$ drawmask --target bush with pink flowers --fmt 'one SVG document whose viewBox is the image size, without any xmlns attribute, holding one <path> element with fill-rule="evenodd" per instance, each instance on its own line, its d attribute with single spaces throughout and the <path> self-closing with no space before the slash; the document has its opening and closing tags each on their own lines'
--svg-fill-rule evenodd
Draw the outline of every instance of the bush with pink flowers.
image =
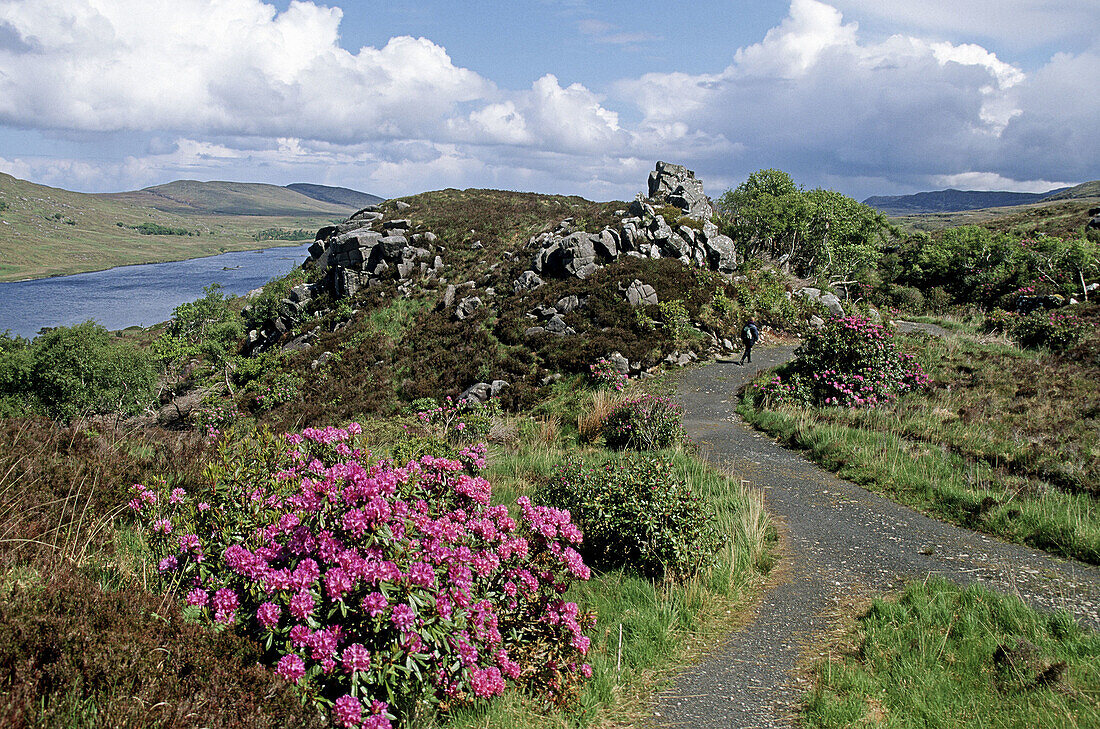
<svg viewBox="0 0 1100 729">
<path fill-rule="evenodd" d="M 281 437 L 268 433 L 222 438 L 218 457 L 207 466 L 202 486 L 189 492 L 163 484 L 135 485 L 131 507 L 145 526 L 165 581 L 204 619 L 252 635 L 266 650 L 267 662 L 278 675 L 297 685 L 305 698 L 327 708 L 337 726 L 383 727 L 408 722 L 432 706 L 439 710 L 499 696 L 509 684 L 561 703 L 572 699 L 590 671 L 584 662 L 593 616 L 561 597 L 572 581 L 591 575 L 576 549 L 582 536 L 567 512 L 519 500 L 518 520 L 503 506 L 490 505 L 491 485 L 458 460 L 425 456 L 404 465 L 374 460 L 359 441 L 360 426 L 307 430 Z M 470 446 L 466 461 L 482 461 L 484 449 Z"/>
<path fill-rule="evenodd" d="M 795 359 L 775 376 L 755 388 L 758 399 L 781 401 L 808 400 L 810 404 L 873 408 L 894 400 L 901 393 L 922 388 L 928 384 L 928 378 L 914 355 L 899 351 L 893 329 L 864 316 L 854 315 L 830 321 L 822 330 L 810 335 L 797 351 Z"/>
</svg>

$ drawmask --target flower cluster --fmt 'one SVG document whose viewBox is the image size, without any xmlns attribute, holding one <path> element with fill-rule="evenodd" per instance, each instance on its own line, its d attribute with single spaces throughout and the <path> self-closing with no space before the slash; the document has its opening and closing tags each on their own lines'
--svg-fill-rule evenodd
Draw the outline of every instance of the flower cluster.
<svg viewBox="0 0 1100 729">
<path fill-rule="evenodd" d="M 190 605 L 215 623 L 235 626 L 262 639 L 276 674 L 298 685 L 305 695 L 328 709 L 338 726 L 379 728 L 413 712 L 420 701 L 446 706 L 498 696 L 509 682 L 557 701 L 572 697 L 589 669 L 582 662 L 590 641 L 582 632 L 593 624 L 593 616 L 560 597 L 572 581 L 591 576 L 576 550 L 582 536 L 566 512 L 521 501 L 518 519 L 504 506 L 490 506 L 491 485 L 457 460 L 427 455 L 403 465 L 373 459 L 357 442 L 362 429 L 353 423 L 347 428 L 310 429 L 283 437 L 260 433 L 248 442 L 222 443 L 218 460 L 207 466 L 207 482 L 195 493 L 136 485 L 131 505 L 145 525 L 162 571 Z M 469 458 L 484 458 L 484 448 L 470 447 Z"/>
<path fill-rule="evenodd" d="M 242 414 L 239 409 L 235 400 L 231 399 L 220 399 L 210 403 L 204 403 L 202 407 L 194 411 L 191 416 L 193 422 L 200 430 L 204 431 L 210 439 L 214 439 L 221 435 L 224 429 L 232 424 L 240 418 Z"/>
<path fill-rule="evenodd" d="M 628 448 L 636 450 L 654 450 L 673 446 L 683 439 L 682 407 L 665 397 L 644 394 L 627 400 L 615 408 L 609 415 L 604 426 L 603 433 L 608 446 L 615 449 Z"/>
<path fill-rule="evenodd" d="M 594 363 L 590 365 L 589 368 L 592 380 L 600 387 L 605 387 L 620 392 L 624 389 L 628 381 L 627 375 L 621 373 L 609 359 L 605 358 L 601 358 Z"/>
</svg>

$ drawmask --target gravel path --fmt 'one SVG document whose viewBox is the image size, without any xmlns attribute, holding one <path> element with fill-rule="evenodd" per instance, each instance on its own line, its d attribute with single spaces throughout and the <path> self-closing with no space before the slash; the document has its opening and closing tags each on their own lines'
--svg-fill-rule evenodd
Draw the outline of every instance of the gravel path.
<svg viewBox="0 0 1100 729">
<path fill-rule="evenodd" d="M 963 584 L 978 582 L 1003 592 L 1016 594 L 1040 610 L 1065 609 L 1093 628 L 1100 628 L 1100 569 L 994 539 L 931 519 L 840 479 L 753 430 L 734 413 L 736 390 L 760 369 L 775 366 L 793 355 L 793 345 L 756 349 L 752 364 L 716 363 L 683 371 L 677 377 L 686 429 L 712 461 L 725 465 L 764 491 L 767 507 L 780 528 L 783 559 L 750 620 L 701 662 L 681 675 L 674 686 L 658 695 L 654 720 L 665 726 L 734 728 L 789 727 L 802 691 L 794 669 L 814 640 L 837 623 L 828 616 L 855 594 L 878 593 L 896 588 L 906 581 L 936 573 Z"/>
</svg>

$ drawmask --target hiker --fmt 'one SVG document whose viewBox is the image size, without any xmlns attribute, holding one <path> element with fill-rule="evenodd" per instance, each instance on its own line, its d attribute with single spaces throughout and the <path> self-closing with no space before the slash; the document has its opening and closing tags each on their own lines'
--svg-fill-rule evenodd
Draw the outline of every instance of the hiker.
<svg viewBox="0 0 1100 729">
<path fill-rule="evenodd" d="M 744 351 L 740 363 L 743 366 L 747 360 L 751 364 L 751 349 L 756 344 L 760 337 L 760 332 L 753 319 L 749 319 L 741 330 L 741 337 L 744 347 Z"/>
</svg>

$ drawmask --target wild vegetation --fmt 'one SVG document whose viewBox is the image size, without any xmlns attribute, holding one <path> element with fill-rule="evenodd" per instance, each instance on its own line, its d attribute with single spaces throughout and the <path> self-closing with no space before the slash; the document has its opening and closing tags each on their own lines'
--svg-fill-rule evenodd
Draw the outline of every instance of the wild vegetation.
<svg viewBox="0 0 1100 729">
<path fill-rule="evenodd" d="M 1037 726 L 1066 728 L 1096 725 L 1100 720 L 1095 694 L 1100 688 L 1100 635 L 1082 630 L 1068 614 L 1040 615 L 1017 599 L 976 586 L 961 588 L 939 578 L 912 584 L 894 598 L 875 601 L 850 631 L 815 668 L 817 683 L 807 696 L 800 719 L 806 727 L 845 727 L 880 724 L 901 727 Z"/>
<path fill-rule="evenodd" d="M 1029 313 L 973 312 L 949 339 L 898 335 L 875 319 L 872 305 L 925 311 L 1035 296 L 1084 296 L 1097 275 L 1088 239 L 1023 241 L 972 230 L 903 241 L 882 217 L 833 192 L 801 190 L 783 173 L 766 169 L 723 197 L 721 224 L 737 245 L 740 270 L 728 277 L 672 259 L 623 257 L 585 279 L 553 279 L 522 295 L 511 284 L 530 264 L 529 237 L 571 217 L 573 229 L 595 231 L 619 218 L 626 205 L 520 193 L 446 190 L 385 203 L 384 214 L 438 235 L 446 281 L 386 279 L 347 298 L 324 293 L 300 307 L 291 292 L 321 275 L 308 266 L 272 283 L 246 303 L 211 287 L 159 327 L 120 337 L 90 323 L 27 339 L 0 339 L 0 592 L 0 678 L 6 714 L 25 724 L 190 726 L 198 714 L 211 726 L 313 725 L 586 726 L 641 719 L 649 691 L 702 641 L 722 634 L 771 562 L 772 530 L 758 494 L 697 460 L 658 372 L 668 357 L 708 355 L 752 316 L 765 329 L 804 336 L 798 359 L 745 394 L 741 412 L 846 474 L 960 523 L 1087 561 L 1100 561 L 1095 513 L 1097 351 L 1094 305 Z M 793 272 L 841 293 L 850 316 L 812 327 L 827 309 L 793 293 Z M 533 311 L 572 296 L 581 304 L 562 316 L 573 336 L 531 333 Z M 253 352 L 247 334 L 278 316 L 292 321 L 276 347 Z M 488 303 L 464 318 L 438 303 L 448 283 Z M 498 380 L 508 383 L 485 405 L 456 400 L 470 384 Z M 636 279 L 653 287 L 660 303 L 631 307 L 622 292 Z M 193 677 L 232 674 L 216 688 L 198 688 Z M 136 674 L 165 676 L 133 689 Z M 95 628 L 98 643 L 80 642 L 80 631 Z"/>
</svg>

